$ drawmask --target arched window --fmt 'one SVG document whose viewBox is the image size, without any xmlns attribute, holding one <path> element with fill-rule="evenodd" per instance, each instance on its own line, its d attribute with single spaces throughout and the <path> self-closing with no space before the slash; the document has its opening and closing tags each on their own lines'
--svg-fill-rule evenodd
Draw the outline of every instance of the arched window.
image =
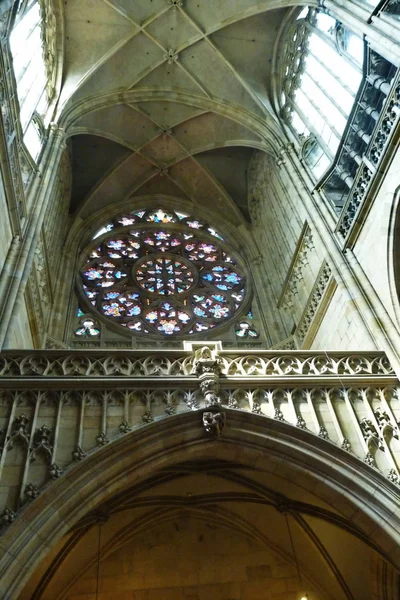
<svg viewBox="0 0 400 600">
<path fill-rule="evenodd" d="M 95 241 L 88 250 L 79 275 L 79 293 L 82 305 L 108 322 L 135 334 L 166 336 L 203 334 L 207 331 L 229 324 L 234 316 L 243 312 L 247 287 L 244 268 L 230 252 L 220 234 L 208 224 L 181 212 L 158 209 L 142 210 L 120 216 L 100 229 L 94 237 Z"/>
<path fill-rule="evenodd" d="M 37 0 L 30 0 L 22 4 L 17 14 L 15 23 L 10 36 L 9 41 L 13 62 L 13 67 L 17 88 L 20 122 L 24 143 L 34 160 L 40 152 L 43 140 L 43 119 L 54 91 L 52 73 L 54 62 L 54 58 L 45 43 L 46 35 L 43 26 L 43 16 L 40 4 Z"/>
<path fill-rule="evenodd" d="M 290 39 L 282 73 L 283 89 L 281 95 L 281 109 L 284 117 L 304 143 L 303 156 L 316 178 L 321 177 L 333 160 L 337 150 L 362 79 L 362 71 L 364 56 L 364 45 L 362 39 L 350 32 L 331 16 L 306 7 L 302 10 L 290 32 Z"/>
</svg>

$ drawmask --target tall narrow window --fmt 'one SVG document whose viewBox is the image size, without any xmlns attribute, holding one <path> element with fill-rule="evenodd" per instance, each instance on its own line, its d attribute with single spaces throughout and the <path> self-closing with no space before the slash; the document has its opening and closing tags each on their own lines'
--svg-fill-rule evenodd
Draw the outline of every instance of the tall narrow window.
<svg viewBox="0 0 400 600">
<path fill-rule="evenodd" d="M 16 82 L 20 111 L 20 121 L 24 142 L 33 159 L 37 158 L 41 148 L 40 132 L 36 121 L 45 114 L 49 101 L 47 90 L 48 75 L 44 59 L 42 28 L 42 17 L 39 2 L 35 0 L 31 0 L 17 16 L 16 23 L 11 33 L 9 42 L 13 61 L 14 74 Z"/>
<path fill-rule="evenodd" d="M 305 8 L 299 15 L 292 31 L 283 75 L 282 112 L 300 138 L 306 140 L 303 156 L 317 178 L 321 177 L 333 160 L 338 147 L 362 79 L 362 69 L 364 53 L 363 41 L 345 28 L 333 18 L 313 9 Z"/>
</svg>

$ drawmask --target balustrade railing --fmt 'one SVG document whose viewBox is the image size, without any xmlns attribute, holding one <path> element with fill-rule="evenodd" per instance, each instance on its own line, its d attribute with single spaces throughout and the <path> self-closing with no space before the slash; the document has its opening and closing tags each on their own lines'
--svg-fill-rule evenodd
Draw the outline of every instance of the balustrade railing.
<svg viewBox="0 0 400 600">
<path fill-rule="evenodd" d="M 318 437 L 326 441 L 327 449 L 334 443 L 380 471 L 394 483 L 399 481 L 400 459 L 400 411 L 399 382 L 386 356 L 379 352 L 350 353 L 346 352 L 284 351 L 257 351 L 250 355 L 247 351 L 219 350 L 210 343 L 187 351 L 164 351 L 159 354 L 149 351 L 8 351 L 0 354 L 0 510 L 3 526 L 12 522 L 23 505 L 38 496 L 43 488 L 89 454 L 136 429 L 186 411 L 201 411 L 205 435 L 220 436 L 229 424 L 229 410 L 237 410 L 253 413 L 261 419 L 281 420 L 292 427 L 293 436 L 298 428 L 309 432 L 311 446 Z"/>
</svg>

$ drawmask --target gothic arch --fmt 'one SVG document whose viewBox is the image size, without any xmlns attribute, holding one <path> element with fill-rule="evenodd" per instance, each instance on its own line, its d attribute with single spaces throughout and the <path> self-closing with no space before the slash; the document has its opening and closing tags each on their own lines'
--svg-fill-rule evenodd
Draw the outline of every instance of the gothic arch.
<svg viewBox="0 0 400 600">
<path fill-rule="evenodd" d="M 80 524 L 92 525 L 99 511 L 112 511 L 156 484 L 174 477 L 173 471 L 182 467 L 190 470 L 195 465 L 207 465 L 211 471 L 224 463 L 224 477 L 229 477 L 228 463 L 240 469 L 254 469 L 258 474 L 254 481 L 248 481 L 247 501 L 274 506 L 278 512 L 289 513 L 304 528 L 309 528 L 303 519 L 308 516 L 321 522 L 329 523 L 366 544 L 396 568 L 400 567 L 399 533 L 400 528 L 396 490 L 383 476 L 362 465 L 359 460 L 328 442 L 281 422 L 265 419 L 239 411 L 227 410 L 227 429 L 223 437 L 214 441 L 207 436 L 201 424 L 201 413 L 197 411 L 178 415 L 148 425 L 115 440 L 77 464 L 44 491 L 40 498 L 25 507 L 14 524 L 6 531 L 1 541 L 4 552 L 0 562 L 0 573 L 7 588 L 2 589 L 5 597 L 17 598 L 33 573 L 55 545 L 70 531 L 76 531 Z M 280 489 L 266 489 L 277 477 L 281 483 L 291 481 L 291 490 L 286 495 Z M 304 491 L 314 497 L 314 503 L 298 501 Z M 232 481 L 246 481 L 246 477 L 231 475 Z M 315 539 L 317 547 L 324 548 L 323 541 Z M 259 480 L 263 472 L 264 483 Z"/>
</svg>

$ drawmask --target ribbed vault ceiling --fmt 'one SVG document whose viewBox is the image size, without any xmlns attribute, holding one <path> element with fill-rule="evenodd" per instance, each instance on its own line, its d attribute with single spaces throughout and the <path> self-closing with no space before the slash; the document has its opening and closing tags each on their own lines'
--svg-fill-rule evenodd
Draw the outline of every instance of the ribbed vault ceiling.
<svg viewBox="0 0 400 600">
<path fill-rule="evenodd" d="M 247 217 L 247 167 L 254 147 L 274 154 L 282 134 L 272 110 L 272 75 L 274 49 L 279 29 L 290 8 L 279 8 L 283 2 L 246 0 L 225 1 L 174 0 L 67 0 L 64 4 L 65 18 L 65 54 L 63 86 L 59 105 L 60 121 L 66 128 L 71 140 L 73 167 L 73 186 L 71 211 L 83 219 L 100 209 L 133 197 L 155 194 L 166 194 L 198 207 L 224 213 L 233 225 L 239 225 Z"/>
</svg>

